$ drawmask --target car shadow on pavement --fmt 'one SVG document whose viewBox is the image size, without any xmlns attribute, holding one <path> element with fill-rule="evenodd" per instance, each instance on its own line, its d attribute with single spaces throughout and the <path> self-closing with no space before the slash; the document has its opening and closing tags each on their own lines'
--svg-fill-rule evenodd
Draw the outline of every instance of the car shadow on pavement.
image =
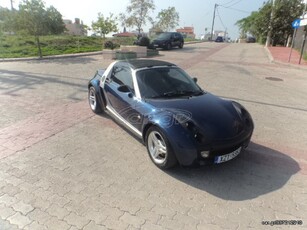
<svg viewBox="0 0 307 230">
<path fill-rule="evenodd" d="M 299 164 L 293 159 L 285 154 L 255 143 L 251 143 L 247 149 L 234 160 L 218 165 L 200 166 L 202 167 L 193 168 L 177 167 L 166 172 L 171 176 L 187 184 L 196 188 L 207 192 L 215 196 L 225 200 L 242 201 L 252 199 L 279 189 L 283 187 L 288 182 L 291 177 L 300 171 Z"/>
</svg>

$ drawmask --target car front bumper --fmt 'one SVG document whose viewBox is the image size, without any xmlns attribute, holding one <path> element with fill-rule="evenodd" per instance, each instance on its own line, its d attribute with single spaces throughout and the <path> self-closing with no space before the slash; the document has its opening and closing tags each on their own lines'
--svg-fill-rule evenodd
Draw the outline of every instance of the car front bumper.
<svg viewBox="0 0 307 230">
<path fill-rule="evenodd" d="M 188 138 L 186 137 L 184 141 L 179 139 L 172 143 L 173 150 L 175 154 L 180 165 L 184 166 L 199 165 L 217 164 L 228 161 L 234 158 L 238 155 L 243 153 L 248 146 L 250 142 L 253 130 L 249 130 L 236 137 L 226 140 L 213 141 L 208 144 L 201 144 L 196 141 L 192 138 Z M 206 157 L 203 157 L 201 153 L 205 151 L 208 152 Z M 222 159 L 218 157 L 223 156 Z"/>
</svg>

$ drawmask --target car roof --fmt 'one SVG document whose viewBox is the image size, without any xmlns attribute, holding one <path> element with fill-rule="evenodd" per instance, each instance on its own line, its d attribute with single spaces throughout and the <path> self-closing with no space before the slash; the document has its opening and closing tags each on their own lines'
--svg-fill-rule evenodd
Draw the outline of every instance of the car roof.
<svg viewBox="0 0 307 230">
<path fill-rule="evenodd" d="M 181 33 L 177 32 L 163 32 L 160 34 L 174 34 L 183 35 Z"/>
<path fill-rule="evenodd" d="M 127 63 L 133 69 L 139 69 L 148 67 L 148 68 L 152 67 L 161 66 L 177 66 L 174 64 L 169 62 L 157 60 L 147 59 L 132 59 L 134 60 L 130 60 L 120 61 L 116 63 L 118 64 L 123 63 Z"/>
</svg>

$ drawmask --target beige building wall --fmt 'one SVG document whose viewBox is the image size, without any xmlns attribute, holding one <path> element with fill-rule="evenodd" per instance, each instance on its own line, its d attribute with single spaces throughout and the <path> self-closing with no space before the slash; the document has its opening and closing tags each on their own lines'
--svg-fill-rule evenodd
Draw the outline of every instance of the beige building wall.
<svg viewBox="0 0 307 230">
<path fill-rule="evenodd" d="M 70 35 L 85 36 L 87 35 L 87 31 L 85 29 L 82 20 L 81 23 L 79 18 L 76 18 L 74 23 L 73 24 L 72 20 L 64 20 L 65 26 L 67 30 L 66 34 L 67 32 Z"/>
</svg>

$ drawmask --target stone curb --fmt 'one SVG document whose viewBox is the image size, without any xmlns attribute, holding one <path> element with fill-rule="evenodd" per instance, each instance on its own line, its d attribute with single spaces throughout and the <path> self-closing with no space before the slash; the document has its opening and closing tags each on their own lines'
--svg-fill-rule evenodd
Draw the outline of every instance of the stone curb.
<svg viewBox="0 0 307 230">
<path fill-rule="evenodd" d="M 36 60 L 34 61 L 48 60 L 55 59 L 70 58 L 86 56 L 91 56 L 98 55 L 102 54 L 102 51 L 98 51 L 96 52 L 79 53 L 73 54 L 65 54 L 61 55 L 45 56 L 42 58 L 37 57 L 19 58 L 6 58 L 0 59 L 0 62 L 8 62 L 25 61 L 31 61 Z"/>
</svg>

